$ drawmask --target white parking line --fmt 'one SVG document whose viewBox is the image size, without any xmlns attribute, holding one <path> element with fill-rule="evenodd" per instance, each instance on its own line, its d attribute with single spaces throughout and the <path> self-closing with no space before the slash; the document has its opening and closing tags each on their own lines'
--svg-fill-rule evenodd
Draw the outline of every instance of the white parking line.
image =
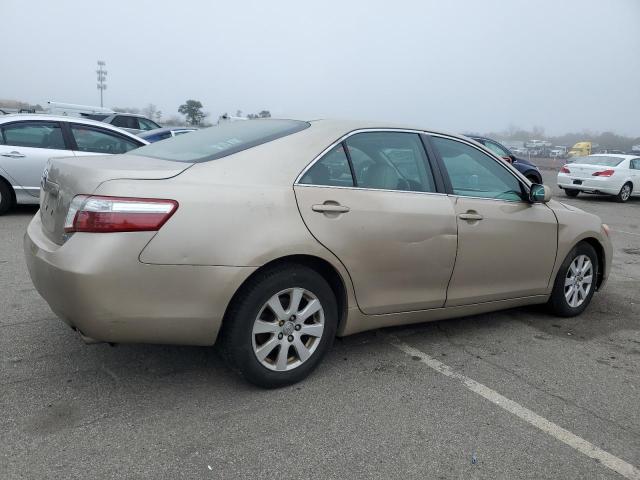
<svg viewBox="0 0 640 480">
<path fill-rule="evenodd" d="M 640 470 L 627 462 L 605 451 L 517 403 L 503 396 L 486 386 L 462 374 L 455 371 L 450 367 L 425 353 L 403 342 L 395 336 L 388 336 L 390 343 L 397 348 L 408 355 L 419 358 L 421 362 L 438 372 L 450 378 L 457 380 L 468 389 L 518 417 L 535 427 L 589 457 L 597 460 L 604 465 L 628 479 L 640 480 Z"/>
</svg>

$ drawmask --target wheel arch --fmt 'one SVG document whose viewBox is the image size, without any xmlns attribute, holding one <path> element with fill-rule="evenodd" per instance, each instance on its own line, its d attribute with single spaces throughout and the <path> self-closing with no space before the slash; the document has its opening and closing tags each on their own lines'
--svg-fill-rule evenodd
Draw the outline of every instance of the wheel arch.
<svg viewBox="0 0 640 480">
<path fill-rule="evenodd" d="M 596 289 L 600 289 L 599 288 L 603 281 L 605 268 L 605 253 L 604 248 L 600 242 L 596 238 L 592 237 L 588 237 L 579 241 L 576 246 L 581 243 L 585 243 L 593 247 L 596 252 L 598 261 L 598 270 L 596 281 Z"/>
<path fill-rule="evenodd" d="M 348 300 L 347 285 L 344 279 L 337 269 L 329 262 L 321 257 L 305 254 L 293 254 L 274 259 L 266 263 L 257 269 L 243 281 L 234 294 L 228 304 L 223 317 L 222 326 L 223 327 L 232 305 L 236 302 L 238 297 L 244 289 L 246 285 L 250 282 L 258 275 L 267 270 L 283 265 L 299 265 L 307 267 L 315 271 L 325 279 L 331 288 L 335 296 L 339 315 L 337 330 L 339 333 L 347 320 L 348 304 Z"/>
</svg>

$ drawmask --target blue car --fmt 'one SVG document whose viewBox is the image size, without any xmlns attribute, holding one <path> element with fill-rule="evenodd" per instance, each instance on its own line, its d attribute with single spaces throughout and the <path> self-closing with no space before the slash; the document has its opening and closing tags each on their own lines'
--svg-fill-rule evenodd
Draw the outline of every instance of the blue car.
<svg viewBox="0 0 640 480">
<path fill-rule="evenodd" d="M 483 145 L 495 154 L 501 157 L 510 163 L 520 172 L 533 183 L 542 184 L 543 182 L 541 173 L 536 165 L 525 159 L 517 157 L 506 147 L 492 139 L 474 135 L 465 135 Z"/>
</svg>

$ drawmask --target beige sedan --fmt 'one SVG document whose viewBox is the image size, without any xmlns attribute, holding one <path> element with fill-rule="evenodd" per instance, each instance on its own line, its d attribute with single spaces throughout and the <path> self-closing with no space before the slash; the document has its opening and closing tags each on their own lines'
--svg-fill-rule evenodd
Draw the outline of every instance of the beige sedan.
<svg viewBox="0 0 640 480">
<path fill-rule="evenodd" d="M 371 329 L 475 314 L 526 305 L 547 303 L 551 311 L 562 316 L 580 315 L 607 277 L 613 256 L 607 228 L 598 217 L 552 200 L 547 186 L 534 185 L 484 147 L 463 137 L 412 128 L 333 121 L 254 120 L 228 123 L 146 146 L 120 156 L 56 159 L 49 164 L 42 180 L 41 208 L 29 225 L 25 238 L 26 261 L 35 286 L 55 313 L 89 342 L 140 342 L 201 345 L 219 343 L 229 364 L 252 382 L 269 388 L 302 380 L 318 365 L 336 337 Z"/>
</svg>

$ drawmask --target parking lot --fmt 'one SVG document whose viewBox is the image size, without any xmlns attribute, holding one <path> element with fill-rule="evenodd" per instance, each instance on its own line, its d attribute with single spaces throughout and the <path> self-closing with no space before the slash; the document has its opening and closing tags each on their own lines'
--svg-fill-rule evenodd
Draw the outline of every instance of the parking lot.
<svg viewBox="0 0 640 480">
<path fill-rule="evenodd" d="M 583 195 L 569 200 L 555 187 L 555 170 L 543 169 L 545 183 L 553 185 L 556 198 L 598 215 L 611 227 L 615 258 L 609 282 L 582 316 L 567 319 L 549 316 L 543 308 L 524 308 L 446 321 L 369 332 L 339 339 L 317 372 L 300 384 L 268 392 L 251 386 L 224 367 L 213 348 L 137 345 L 84 345 L 77 335 L 56 318 L 33 288 L 23 261 L 22 235 L 36 208 L 21 207 L 0 219 L 0 446 L 0 478 L 432 478 L 637 478 L 640 455 L 640 198 L 621 205 L 604 197 Z"/>
</svg>

